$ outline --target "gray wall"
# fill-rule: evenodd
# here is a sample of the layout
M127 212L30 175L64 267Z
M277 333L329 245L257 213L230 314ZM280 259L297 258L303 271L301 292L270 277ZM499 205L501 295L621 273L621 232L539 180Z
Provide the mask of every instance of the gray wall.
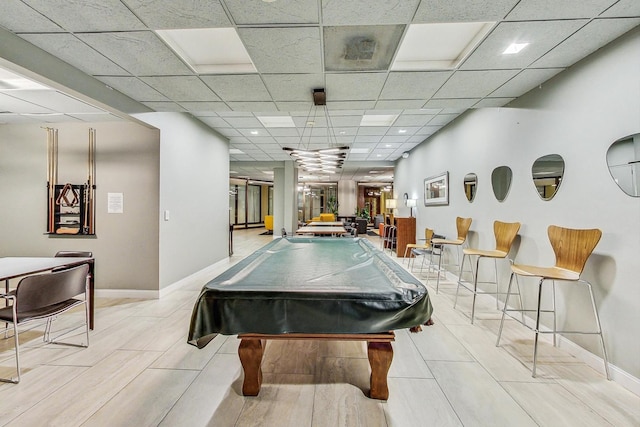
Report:
M228 256L229 199L228 194L229 170L228 140L189 115L180 113L143 113L135 117L160 129L160 206L152 220L159 223L159 289L163 288ZM169 211L169 221L164 220L164 211Z
M97 130L96 155L96 237L50 237L45 235L47 212L47 169L46 132L38 125L0 125L0 193L4 200L0 209L0 256L50 256L59 250L92 250L96 259L96 286L101 289L158 290L158 228L157 217L159 198L159 136L157 130L134 123L118 122L88 124L56 123L48 126L59 129L59 183L84 183L87 178L87 160L88 130L91 126ZM107 214L107 196L109 192L124 193L124 214Z
M398 161L395 176L395 193L418 198L417 220L418 234L427 226L449 236L455 235L455 216L473 217L471 246L491 249L495 245L492 226L494 220L521 222L520 239L517 245L516 262L539 265L554 265L554 256L545 231L550 224L576 228L601 228L603 235L582 276L593 283L611 363L637 379L640 375L640 277L638 273L638 255L640 251L640 199L626 196L612 180L606 165L606 154L610 144L620 138L640 131L640 30L636 29L567 70L504 108L474 110L458 119L412 151L410 158ZM538 198L530 176L532 163L542 155L559 153L566 162L564 180L554 199L546 202ZM587 294L570 288L562 292L560 325L569 327L593 324ZM450 205L441 207L424 207L423 179L446 170L450 172ZM513 185L503 204L496 201L490 186L492 169L507 164L513 171ZM477 197L473 203L468 203L463 191L463 176L471 171L478 175ZM600 355L597 338L570 336L571 340L595 354ZM508 265L502 265L500 278L506 282L509 272ZM408 208L401 208L399 214L408 217ZM534 304L533 293L528 292L526 299Z

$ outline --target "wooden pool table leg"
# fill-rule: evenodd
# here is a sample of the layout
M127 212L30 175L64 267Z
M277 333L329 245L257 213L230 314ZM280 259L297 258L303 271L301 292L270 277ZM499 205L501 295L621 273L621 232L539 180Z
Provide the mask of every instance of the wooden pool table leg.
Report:
M244 380L242 390L244 396L257 396L260 390L262 381L261 362L264 350L262 340L256 339L242 339L239 346L238 353L244 372Z
M368 357L371 369L370 386L370 391L369 396L374 399L387 400L389 395L387 380L387 375L393 359L393 350L390 342L368 342Z

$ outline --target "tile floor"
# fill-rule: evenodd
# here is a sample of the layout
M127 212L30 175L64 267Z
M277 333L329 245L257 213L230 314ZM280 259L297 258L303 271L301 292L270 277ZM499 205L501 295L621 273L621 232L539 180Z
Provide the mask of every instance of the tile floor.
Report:
M259 397L241 396L242 371L237 354L239 339L220 335L201 351L185 343L192 306L202 284L270 240L272 236L260 236L261 229L234 232L235 255L222 264L197 274L187 285L160 300L99 299L90 347L86 349L41 344L41 327L21 333L23 374L20 385L0 384L0 426L23 426L333 426L640 426L640 399L568 354L546 342L541 343L538 378L530 377L532 333L512 320L506 323L502 347L494 347L500 315L492 301L479 298L475 325L469 324L470 298L460 298L458 309L453 309L454 283L442 281L438 295L430 287L435 324L416 334L397 330L393 362L389 375L390 399L385 402L368 399L364 394L368 386L368 363L364 344L348 342L278 341L268 343L263 364L264 380ZM10 375L13 362L13 340L0 340L0 375ZM80 314L70 313L56 321L60 326L78 321Z

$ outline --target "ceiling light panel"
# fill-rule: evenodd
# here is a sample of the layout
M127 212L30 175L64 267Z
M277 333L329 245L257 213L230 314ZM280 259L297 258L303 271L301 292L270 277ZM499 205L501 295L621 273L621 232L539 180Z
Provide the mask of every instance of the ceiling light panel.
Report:
M257 71L238 35L234 28L200 28L193 29L157 30L156 33L193 69L196 73L203 74L242 73L253 73Z
M410 25L399 49L391 69L397 71L454 69L469 54L494 26L496 22L469 22L467 23L450 23L416 24Z
M384 114L386 115L364 115L360 123L360 126L391 126L394 122L397 119L398 115Z
M291 116L257 116L258 119L262 124L265 128L285 128L296 127L296 126Z

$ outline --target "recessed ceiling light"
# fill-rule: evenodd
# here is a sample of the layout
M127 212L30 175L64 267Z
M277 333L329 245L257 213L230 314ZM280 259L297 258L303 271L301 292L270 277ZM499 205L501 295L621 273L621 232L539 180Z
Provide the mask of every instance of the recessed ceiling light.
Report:
M41 84L26 78L20 75L16 74L4 69L0 69L0 91L21 90L51 90L50 88Z
M249 134L254 135L258 135L259 132L255 130L249 132L251 133Z
M339 134L341 135L345 135L346 133L346 131L340 131Z
M513 43L507 47L503 53L504 54L517 54L529 44L528 42L523 42L525 43Z
M257 71L251 60L248 53L234 28L201 28L199 29L186 29L156 30L157 34L193 69L197 73L256 73Z
M385 144L385 148L390 148L393 146L390 144Z
M244 152L238 149L232 148L229 151L230 154L244 154Z
M370 152L370 149L366 148L351 148L350 153L353 154L366 154Z
M363 115L360 126L391 126L398 116L399 115Z
M264 117L257 116L258 120L262 123L264 127L271 128L276 128L295 127L295 124L291 116L262 116Z
M407 132L407 130L405 129L402 129L398 130L399 135L400 134L403 134Z
M445 23L411 24L401 44L391 69L396 70L419 70L454 69L473 49L484 37L495 24L495 22L468 22L464 23Z

